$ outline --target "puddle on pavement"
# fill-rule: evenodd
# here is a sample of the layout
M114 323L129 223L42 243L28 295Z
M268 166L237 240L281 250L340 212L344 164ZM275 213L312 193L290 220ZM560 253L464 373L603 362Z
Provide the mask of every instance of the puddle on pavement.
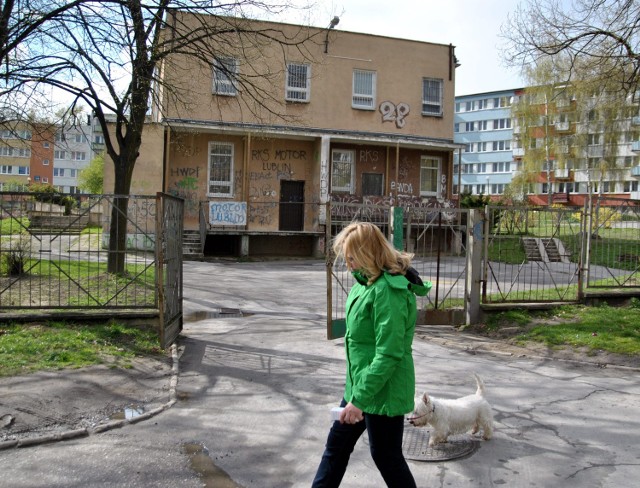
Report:
M201 443L187 443L183 444L184 451L188 456L190 460L191 468L200 475L205 487L206 488L243 488L242 486L234 482L228 474L223 470L215 465L213 461L209 456L208 449Z
M220 318L245 317L254 315L250 313L243 313L240 309L225 308L221 308L216 310L201 311L197 311L187 315L186 314L184 318L186 322L195 322L209 319Z
M111 418L113 420L124 420L124 419L128 420L137 417L141 415L145 412L144 407L140 406L130 406L123 409L123 410L112 415Z

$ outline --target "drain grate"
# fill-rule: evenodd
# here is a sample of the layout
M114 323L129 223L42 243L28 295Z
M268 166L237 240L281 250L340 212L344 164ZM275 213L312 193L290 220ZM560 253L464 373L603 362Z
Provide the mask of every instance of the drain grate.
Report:
M429 439L430 435L428 429L415 427L409 425L404 431L403 440L403 453L406 459L418 461L424 461L428 462L453 460L473 454L479 447L479 441L474 440L467 436L449 436L448 442L431 447L428 446Z

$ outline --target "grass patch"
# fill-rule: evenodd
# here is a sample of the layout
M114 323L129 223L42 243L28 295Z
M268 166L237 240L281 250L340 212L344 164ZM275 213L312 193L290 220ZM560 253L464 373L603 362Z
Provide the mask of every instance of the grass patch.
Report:
M17 219L12 217L10 218L0 219L0 236L3 236L15 234L19 234L26 230L29 227L30 223L29 219L25 218L19 218Z
M158 345L158 334L155 329L135 327L115 322L89 325L63 322L50 322L41 324L15 324L5 325L0 328L0 376L12 376L44 370L57 370L67 368L77 368L99 364L110 364L116 367L131 368L131 359L137 356L163 356L163 352Z
M510 327L517 326L522 327L527 325L531 321L531 316L529 311L521 309L515 309L498 313L490 316L486 324L486 331L495 331L505 327Z
M497 332L506 327L515 330L514 334L517 342L522 344L531 341L539 342L554 348L564 347L583 348L593 351L599 350L622 355L640 355L640 301L633 298L631 307L615 307L607 306L591 307L579 305L568 305L544 311L513 310L492 315L483 329L488 333Z

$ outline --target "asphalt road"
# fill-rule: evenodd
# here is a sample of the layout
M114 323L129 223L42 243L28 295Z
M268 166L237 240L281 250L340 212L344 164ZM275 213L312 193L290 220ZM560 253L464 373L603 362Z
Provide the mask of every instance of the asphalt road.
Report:
M330 423L330 409L339 402L344 383L343 341L326 341L326 280L324 264L315 260L265 263L185 263L184 307L187 321L181 339L176 404L146 421L82 438L24 448L0 451L0 486L13 487L275 487L309 487L320 458ZM446 399L474 392L473 371L483 376L495 418L494 439L481 442L474 454L457 460L432 462L409 461L419 487L620 487L635 486L640 460L637 434L640 430L640 384L638 371L606 368L550 360L472 353L460 347L444 347L427 338L414 341L418 393L424 390ZM357 444L342 487L367 488L384 486L369 455L366 441Z

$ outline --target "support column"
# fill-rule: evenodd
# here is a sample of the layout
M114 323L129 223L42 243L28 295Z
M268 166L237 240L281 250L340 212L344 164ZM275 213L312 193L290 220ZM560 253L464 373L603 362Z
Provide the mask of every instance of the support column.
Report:
M321 137L320 152L320 188L319 203L320 201L319 210L319 224L324 225L326 222L326 204L329 200L330 170L330 145L331 137L326 135Z
M245 234L244 234L240 236L240 256L243 257L247 257L249 254L249 235Z
M467 245L466 266L467 270L465 292L465 324L470 325L478 323L480 319L480 300L481 290L483 235L483 222L482 213L476 209L470 209L467 221Z

